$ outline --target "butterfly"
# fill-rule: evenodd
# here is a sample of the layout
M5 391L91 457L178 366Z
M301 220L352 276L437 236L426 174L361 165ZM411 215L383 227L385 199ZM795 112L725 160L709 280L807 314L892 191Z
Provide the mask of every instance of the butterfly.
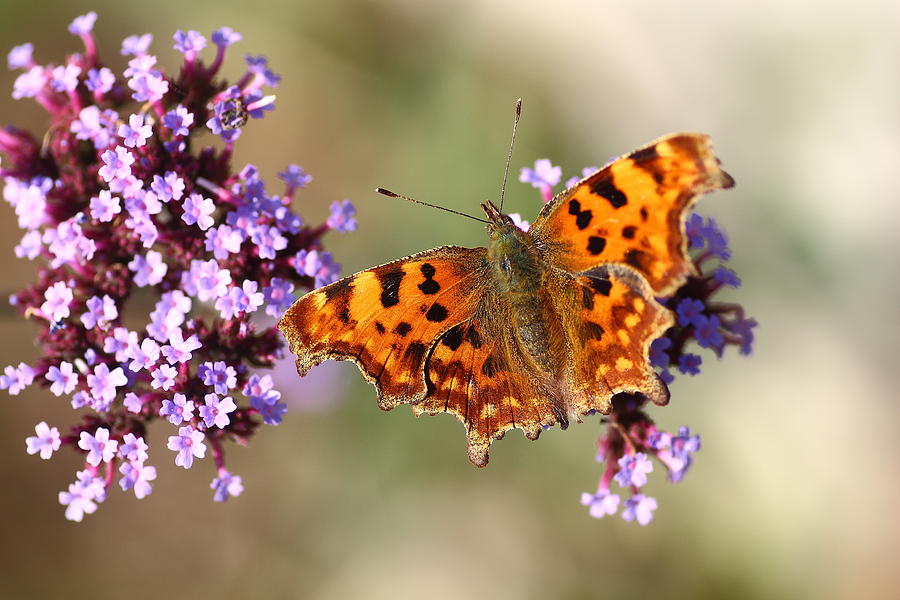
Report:
M735 183L720 167L707 135L680 133L668 135L615 160L553 198L526 232L489 201L480 206L487 217L488 247L474 248L443 246L365 270L311 292L294 302L278 323L294 354L299 376L326 359L352 360L377 391L378 406L386 411L406 402L416 414L451 413L465 425L469 459L475 466L486 466L490 444L513 428L521 428L529 439L537 439L542 430L558 423L563 428L590 412L610 413L612 396L624 392L643 395L659 405L668 402L668 389L649 364L649 346L674 323L672 312L656 299L673 294L696 270L687 253L686 214L700 195Z

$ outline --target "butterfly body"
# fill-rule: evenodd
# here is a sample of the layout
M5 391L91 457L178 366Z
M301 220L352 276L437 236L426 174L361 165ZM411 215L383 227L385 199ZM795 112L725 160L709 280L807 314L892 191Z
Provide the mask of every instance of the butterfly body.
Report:
M527 233L489 202L481 206L488 218L489 243L486 248L439 247L355 274L305 295L287 311L278 325L297 357L298 374L327 359L351 360L377 389L379 406L386 410L407 402L416 414L453 413L466 427L469 459L477 466L487 465L489 445L511 428L521 428L529 439L536 439L543 429L556 424L563 426L591 412L609 413L614 393L639 393L660 404L668 402L668 390L649 364L649 345L675 322L671 311L655 300L675 291L695 269L686 252L685 215L700 194L733 185L731 178L719 168L708 138L699 134L672 134L620 158L574 185L547 204Z

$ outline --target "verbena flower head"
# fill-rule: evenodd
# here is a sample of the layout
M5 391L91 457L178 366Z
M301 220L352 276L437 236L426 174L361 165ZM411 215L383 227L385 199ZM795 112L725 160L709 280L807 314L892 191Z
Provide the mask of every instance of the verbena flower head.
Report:
M340 267L322 247L321 236L331 228L344 233L356 229L355 210L349 200L334 203L327 223L309 226L292 209L293 196L312 180L300 167L290 164L282 174L284 192L269 193L255 166L234 170L230 160L243 126L273 110L275 97L267 92L281 81L262 57L248 55L234 85L221 73L228 47L242 40L240 34L224 26L207 38L197 31L178 31L170 42L184 57L182 64L165 67L151 54L152 34L128 36L120 46L129 66L120 74L103 65L93 32L98 15L93 12L75 19L68 28L85 47L58 64L37 65L31 44L16 45L7 57L8 68L23 71L15 80L13 98L34 98L49 114L48 132L33 134L10 126L0 131L4 195L24 233L15 255L39 262L37 282L10 298L16 309L38 326L42 357L33 365L9 365L0 374L0 387L15 395L35 381L82 413L66 434L42 421L26 440L26 451L48 459L63 445L82 453L85 466L59 498L72 521L94 512L115 482L140 499L151 493L157 470L145 462L154 456L187 468L211 451L214 499L219 502L242 493L242 479L225 468L224 441L247 442L261 424L279 424L287 409L268 377L253 372L271 367L283 350L272 321L288 309L298 291L337 279ZM145 438L148 422L168 418L173 431L163 443ZM220 138L215 147L200 147L197 138L209 130ZM154 307L142 320L137 306Z
M714 299L723 289L740 287L741 282L737 275L723 264L732 256L726 234L713 219L694 213L687 218L686 227L690 255L697 272L669 297L656 299L675 313L676 324L650 345L650 362L665 383L670 384L675 378L674 371L691 376L700 375L703 357L691 350L707 349L721 359L727 346L737 346L742 354L751 353L756 321L748 317L740 305ZM602 416L602 423L608 425L598 440L596 458L604 467L595 494L583 493L581 502L595 519L619 513L624 520L646 525L653 520L658 501L642 492L654 470L653 459L665 469L669 482L680 482L693 462L693 455L700 450L700 436L691 434L687 427L681 427L677 436L658 429L645 411L647 400L641 396L622 393L613 397L611 414ZM532 168L522 168L520 180L539 189L542 201L547 202L561 189L554 189L560 181L562 170L546 159L539 159ZM596 167L586 167L579 175L569 178L564 185L568 188L596 171ZM613 483L631 495L623 500L609 489Z

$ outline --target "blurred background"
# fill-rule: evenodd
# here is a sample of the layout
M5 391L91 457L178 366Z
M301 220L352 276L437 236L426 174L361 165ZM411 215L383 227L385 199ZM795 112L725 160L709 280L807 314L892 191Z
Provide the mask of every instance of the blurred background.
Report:
M645 528L613 516L596 522L578 502L581 492L594 490L600 467L593 459L598 422L547 432L533 444L514 431L491 449L491 466L480 471L467 463L462 426L449 416L416 419L405 406L383 414L353 365L324 365L299 384L289 363L278 376L291 410L281 427L264 429L247 448L227 447L229 467L244 478L245 493L221 506L210 501L211 462L183 471L164 453L150 460L160 471L152 496L140 501L115 489L100 510L80 524L65 521L56 494L67 486L80 460L69 450L46 462L25 454L24 439L41 419L62 428L76 419L66 402L35 386L19 397L2 397L0 595L5 598L86 597L435 598L488 597L881 598L900 598L898 559L898 460L900 178L900 5L886 0L859 0L848 6L810 1L565 2L364 0L321 2L119 2L105 0L26 3L0 1L0 46L34 42L38 62L58 61L81 45L65 28L75 16L95 9L101 55L120 72L119 44L126 35L153 32L152 50L169 71L179 64L170 39L176 28L208 33L225 24L244 34L222 73L235 80L243 71L242 53L265 54L282 79L275 113L246 127L235 163L255 162L269 180L289 161L303 165L316 179L299 197L301 213L312 223L325 218L330 201L350 197L358 208L359 232L329 235L325 243L348 273L440 244L484 245L484 229L462 218L377 196L375 185L464 211L498 194L515 98L525 99L513 171L546 156L564 168L564 179L673 130L706 131L738 186L700 203L730 232L736 269L745 285L733 294L761 324L754 356L707 356L702 376L676 380L671 404L650 413L668 431L686 423L702 435L703 448L685 482L671 486L657 469L646 490L660 501L655 523ZM0 294L7 295L33 279L35 266L12 255L19 236L12 210L4 204L0 248L4 273ZM35 360L34 328L5 308L0 319L0 365ZM0 121L43 132L45 115L31 100L16 101L0 96ZM537 191L513 180L505 206L531 221L539 208ZM164 423L149 433L160 449L169 426ZM15 73L1 79L11 91Z

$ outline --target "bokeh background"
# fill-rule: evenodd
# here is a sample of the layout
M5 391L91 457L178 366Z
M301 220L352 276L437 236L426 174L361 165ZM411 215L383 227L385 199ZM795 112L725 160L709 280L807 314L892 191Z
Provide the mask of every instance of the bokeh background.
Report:
M449 416L415 419L405 407L383 414L352 365L322 366L300 385L287 364L279 378L292 409L282 426L263 430L248 448L229 448L229 464L247 486L242 496L223 505L211 503L211 463L176 469L166 449L150 461L160 469L153 495L141 501L115 490L97 513L80 524L66 522L56 498L80 462L70 451L45 462L24 453L24 439L41 419L62 427L76 418L66 403L37 388L0 402L0 598L235 597L284 598L597 598L657 596L695 598L899 598L898 458L900 178L900 5L889 0L858 0L850 6L811 0L574 2L364 0L320 2L18 2L0 1L0 47L32 41L40 62L58 61L81 44L64 30L73 17L95 9L100 15L95 31L106 59L120 69L119 42L128 34L153 32L161 65L175 66L170 34L188 27L206 33L228 24L245 35L223 72L239 75L244 52L265 54L282 77L275 114L250 124L237 147L237 163L254 162L270 180L288 161L302 164L316 179L300 198L307 221L321 220L334 199L351 198L359 208L359 232L325 240L347 273L439 244L483 245L484 229L463 219L375 195L376 184L463 211L497 195L515 98L525 99L514 169L548 156L569 176L675 129L708 132L737 188L705 198L700 207L729 230L742 289L732 294L761 322L755 356L707 360L702 376L677 380L671 405L652 414L668 430L687 423L703 435L703 449L685 481L673 487L654 472L647 491L660 500L655 522L646 529L614 517L595 522L578 503L580 492L593 490L600 467L592 460L598 422L547 432L534 444L515 432L493 447L490 467L477 471L466 460L462 427ZM1 294L11 293L33 278L33 265L13 259L17 237L12 209L0 207ZM35 359L34 328L4 308L0 314L0 365ZM47 125L35 103L1 96L0 121L40 131ZM532 218L539 208L536 190L514 181L507 195L507 208ZM150 432L159 447L168 431L165 422ZM10 91L14 73L0 77Z

